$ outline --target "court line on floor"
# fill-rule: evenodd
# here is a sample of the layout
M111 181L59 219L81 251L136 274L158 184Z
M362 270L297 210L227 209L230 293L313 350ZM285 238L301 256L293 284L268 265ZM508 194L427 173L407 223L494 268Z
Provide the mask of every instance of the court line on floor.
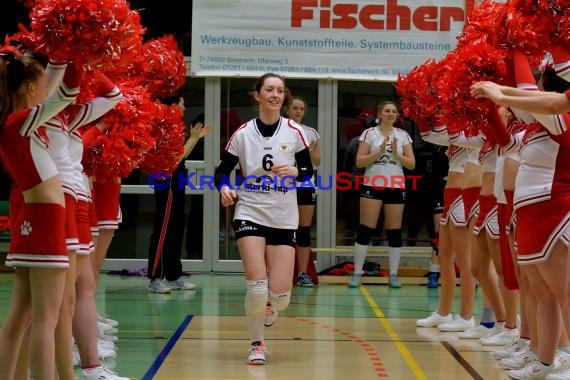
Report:
M142 380L152 380L171 351L186 329L194 316L188 314L167 342L165 346L154 361L148 370L142 378Z
M463 368L471 375L473 379L478 380L482 380L484 379L469 363L449 342L445 341L441 341L441 343L446 349Z
M401 355L414 375L416 379L423 380L427 380L427 377L406 346L395 331L384 315L381 309L376 303L368 291L365 285L361 285L359 289L374 312L379 322L390 337L392 341L396 346Z
M295 317L296 320L318 326L321 328L330 330L335 333L346 337L347 339L342 341L351 341L357 343L367 354L370 362L378 378L387 378L389 377L381 358L379 354L369 342L371 342L367 339L363 339L351 333L335 327L330 326L312 319L301 317Z

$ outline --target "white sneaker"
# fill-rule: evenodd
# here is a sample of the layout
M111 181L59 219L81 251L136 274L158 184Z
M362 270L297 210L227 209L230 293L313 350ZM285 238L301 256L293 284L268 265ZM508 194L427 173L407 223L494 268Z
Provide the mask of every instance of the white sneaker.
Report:
M484 337L488 335L491 329L486 327L482 325L478 325L468 330L461 332L458 334L458 338L463 339L478 339Z
M501 332L497 334L481 338L480 341L481 344L487 346L504 346L513 343L519 339L519 331L516 329L508 329L503 327Z
M97 350L99 359L106 360L115 359L117 356L116 352L113 350L108 349L103 347L100 347L98 344Z
M349 288L357 288L361 285L362 281L362 275L358 274L353 274L350 281L348 285Z
M109 335L105 334L103 330L98 326L97 325L97 329L98 339L107 341L116 342L118 339L119 338L115 335Z
M522 352L521 354L513 356L509 358L501 359L498 364L503 368L511 370L516 369L520 369L524 367L534 361L538 360L534 352L532 352L529 348L526 352Z
M192 283L190 283L181 278L178 279L173 281L165 281L165 285L172 290L194 290L196 289L196 285Z
M250 348L250 352L248 356L248 364L255 365L265 365L266 363L266 347L263 341L259 343L261 344L257 345L251 345Z
M267 328L268 327L272 326L278 319L278 312L274 310L272 306L268 305L267 307L266 305L265 317L264 324Z
M101 322L116 328L118 327L118 321L108 318L108 316L101 314L98 313L97 316L97 321Z
M98 349L101 348L108 350L112 350L116 352L117 351L117 347L114 342L106 340L98 339L97 340L97 345Z
M78 367L81 365L81 361L77 346L76 344L73 344L72 353L72 359L73 367Z
M555 365L556 372L561 372L566 370L570 368L570 354L567 353L563 351L557 350L555 354L554 363L554 367Z
M437 326L438 330L445 332L460 332L465 331L471 329L475 326L475 322L473 317L468 320L463 319L458 313L453 319L453 321L442 324Z
M563 370L559 370L557 369L554 373L550 374L545 377L546 380L569 380L570 378L570 369Z
M150 283L148 288L149 292L161 294L167 294L171 293L172 289L165 284L161 279L155 278L157 279L152 280Z
M503 349L493 352L493 357L497 359L502 359L512 357L512 356L529 349L529 340L519 339L511 344L506 345Z
M118 329L107 324L99 321L97 321L97 326L98 330L102 330L100 331L105 335L113 335L117 334L118 330Z
M546 366L538 361L533 361L533 362L521 369L508 371L508 376L513 379L520 380L543 379L548 375L554 373L554 365Z
M120 376L114 372L108 369L101 365L95 368L87 369L82 369L80 372L79 380L130 380L130 378Z
M434 311L429 317L422 319L420 319L416 321L416 325L419 327L437 327L438 325L450 322L454 319L451 313L445 316L440 315L437 311Z

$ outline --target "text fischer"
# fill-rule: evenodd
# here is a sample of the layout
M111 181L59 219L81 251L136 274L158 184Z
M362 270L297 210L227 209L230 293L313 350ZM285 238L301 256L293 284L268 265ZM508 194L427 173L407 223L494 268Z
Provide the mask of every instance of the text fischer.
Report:
M291 0L291 28L301 28L305 20L318 21L320 29L354 29L360 26L365 29L380 30L397 30L408 31L414 29L422 31L450 31L452 22L463 23L466 18L466 11L460 7L452 7L414 4L422 1L412 1L414 8L398 3L398 0L387 0L385 4L367 4L361 6L357 3L336 2L329 0Z

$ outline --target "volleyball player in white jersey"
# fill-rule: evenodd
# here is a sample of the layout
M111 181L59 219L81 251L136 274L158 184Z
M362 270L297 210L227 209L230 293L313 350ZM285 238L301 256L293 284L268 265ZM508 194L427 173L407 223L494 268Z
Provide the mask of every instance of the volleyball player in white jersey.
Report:
M220 192L222 206L231 206L237 200L233 226L244 268L247 284L245 308L251 341L248 363L255 365L265 364L264 322L266 304L269 298L275 311L285 310L290 301L296 242L295 235L298 225L298 217L295 181L309 180L313 174L308 140L301 126L293 121L280 116L281 107L290 95L283 78L277 74L266 73L257 80L251 94L259 109L259 116L242 125L230 138L220 164L215 173L216 184ZM228 180L230 173L239 162L243 176L240 187L236 188Z
M310 234L313 215L316 203L316 190L307 186L297 189L297 199L299 215L299 225L296 235L297 241L296 252L297 272L298 270L297 285L300 286L309 287L314 286L313 280L307 273L307 269L311 258L310 245ZM298 96L293 96L291 102L286 109L287 116L302 127L308 140L312 164L315 171L321 160L319 140L320 136L316 130L301 123L305 114L307 106L305 100ZM314 180L311 178L311 183L314 188Z
M388 244L390 273L389 278L389 285L393 288L401 288L397 274L399 265L402 244L401 227L405 198L405 180L403 168L412 169L416 166L410 136L403 130L393 126L398 117L397 105L391 101L384 101L378 107L379 125L365 130L359 140L359 145L356 157L356 167L365 168L365 185L361 186L360 207L360 223L357 229L354 254L354 273L348 287L359 287L362 280L362 271L372 234L376 227L380 211L384 206L385 227Z

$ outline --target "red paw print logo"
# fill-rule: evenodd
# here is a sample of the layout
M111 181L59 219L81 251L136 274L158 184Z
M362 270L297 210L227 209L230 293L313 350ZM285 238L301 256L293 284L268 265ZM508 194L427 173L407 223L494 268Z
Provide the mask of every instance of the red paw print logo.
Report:
M32 226L30 222L26 220L21 224L20 229L20 234L26 236L30 235L30 234L32 231Z

